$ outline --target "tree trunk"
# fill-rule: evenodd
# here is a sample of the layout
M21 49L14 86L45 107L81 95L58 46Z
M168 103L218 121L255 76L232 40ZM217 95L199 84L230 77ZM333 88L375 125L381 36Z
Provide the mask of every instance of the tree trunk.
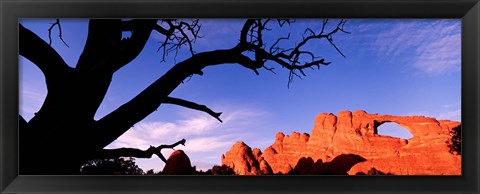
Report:
M240 32L240 41L234 48L196 53L192 50L192 39L197 39L200 26L195 22L189 24L185 22L166 19L167 28L157 24L158 20L148 19L124 21L117 19L92 19L89 24L88 37L83 51L75 68L69 67L57 52L48 44L31 31L19 24L19 54L35 64L45 76L48 93L41 108L29 122L20 118L19 147L20 175L79 174L81 165L90 159L100 159L103 149L137 123L156 110L163 103L171 103L206 112L221 122L220 115L203 105L169 96L172 91L188 77L194 74L202 75L205 67L223 64L239 64L259 74L258 69L263 68L273 72L273 68L264 67L265 61L272 61L289 70L289 84L293 76L305 75L303 69L328 65L323 58L316 58L313 53L304 51L302 46L315 39L326 39L340 52L332 41L331 36L338 31L343 32L343 19L332 32L324 32L323 28L318 34L313 33L291 48L276 48L276 44L282 40L288 40L288 37L278 38L277 42L268 49L263 43L262 32L269 20L248 19ZM165 49L173 44L171 48L178 49L183 45L188 45L192 56L174 66L131 100L97 121L94 120L94 116L105 96L114 73L137 57L144 47L153 29L166 37L161 46ZM122 39L122 31L132 31L131 37ZM148 152L126 149L132 153L152 154L152 148ZM243 54L246 50L256 53L253 59ZM282 27L288 20L279 20L278 24ZM110 150L110 153L124 152L126 150ZM306 56L313 61L299 61ZM324 27L328 20L324 20Z
M80 72L73 70L64 76L64 82L56 85L50 85L47 96L43 105L39 112L24 126L20 142L20 148L21 174L78 174L81 165L95 153L100 151L103 147L93 144L89 140L97 134L93 131L95 123L93 119L96 112L105 95L111 80L111 75L101 74L97 72Z

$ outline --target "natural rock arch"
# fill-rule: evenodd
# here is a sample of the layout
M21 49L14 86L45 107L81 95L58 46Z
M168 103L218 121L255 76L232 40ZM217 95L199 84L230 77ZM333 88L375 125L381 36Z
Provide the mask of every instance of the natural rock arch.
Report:
M413 134L407 129L401 125L395 122L385 121L387 122L384 122L375 126L374 130L374 134L378 134L379 135L392 137L397 138L405 139L409 139L413 137Z
M286 135L280 132L276 134L275 142L264 150L264 152L253 157L244 157L239 151L250 148L244 144L242 149L237 149L234 145L222 159L222 163L235 169L240 169L245 167L231 164L251 163L260 159L270 167L273 173L286 174L296 167L300 158L306 158L312 161L321 161L325 163L331 162L340 155L358 155L366 160L356 164L348 170L348 174L366 173L373 168L385 173L400 175L461 175L461 156L451 151L453 145L459 148L452 139L451 129L461 129L461 122L442 120L421 116L398 116L375 114L368 114L362 110L352 112L348 111L340 111L337 116L331 113L321 113L315 119L315 123L311 134L294 132L290 135ZM414 136L408 140L404 139L378 135L378 126L389 122L396 123L409 131ZM249 171L244 174L257 174Z

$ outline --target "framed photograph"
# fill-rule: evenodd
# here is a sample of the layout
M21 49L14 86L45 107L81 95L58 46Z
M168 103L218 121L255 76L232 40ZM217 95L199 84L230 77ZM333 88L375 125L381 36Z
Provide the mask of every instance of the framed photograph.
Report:
M207 192L227 193L244 192L260 193L417 192L478 193L479 86L480 6L478 0L458 1L279 1L241 2L220 0L199 2L181 1L4 1L0 4L1 18L1 156L1 193L52 192L133 192L184 193Z

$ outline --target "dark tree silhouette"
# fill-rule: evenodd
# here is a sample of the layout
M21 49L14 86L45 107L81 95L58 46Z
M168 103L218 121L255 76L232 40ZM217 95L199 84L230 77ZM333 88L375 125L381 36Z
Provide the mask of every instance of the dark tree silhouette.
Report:
M240 30L237 44L231 48L198 53L194 52L194 42L199 36L201 26L198 20L154 19L135 19L131 20L111 19L91 19L89 23L86 43L78 61L73 67L68 66L62 58L52 47L23 25L19 24L19 54L34 63L44 74L48 93L40 109L31 120L27 121L20 117L20 174L78 174L80 167L89 160L124 157L149 158L154 154L164 159L160 152L161 148L172 148L185 142L185 139L173 144L141 150L133 148L125 148L110 150L104 148L140 121L153 112L162 104L167 103L202 111L221 121L221 112L216 112L204 105L170 96L171 92L187 78L195 74L202 75L202 69L211 66L225 64L238 64L259 74L260 69L274 72L274 68L265 66L267 61L272 61L290 72L289 83L295 77L305 76L304 70L330 64L312 51L306 50L308 44L322 39L327 41L343 56L334 43L332 36L338 32L346 32L343 28L346 21L342 20L332 29L327 30L328 19L323 20L322 29L315 31L310 28L304 29L303 38L299 43L292 43L289 35L285 37L277 37L274 42L267 42L264 36L266 31L291 25L293 20L247 19ZM139 55L152 33L157 33L165 37L159 48L164 60L169 54L173 54L186 47L191 54L189 58L173 65L169 70L141 92L129 101L100 119L95 120L94 116L103 100L115 72L129 63ZM52 28L57 27L61 30L59 36L63 42L60 21L56 21L49 30L49 36ZM122 39L122 32L131 31L131 37ZM61 163L50 161L62 161Z
M446 141L447 145L449 148L449 152L453 154L460 155L461 155L462 151L461 144L461 124L460 126L452 128L450 132L449 132L451 136L452 136L450 140Z
M113 159L97 159L88 161L87 163L80 168L80 173L87 175L141 175L145 174L142 169L137 166L134 158L117 158Z
M213 166L211 170L208 172L211 172L212 175L235 175L234 170L231 168L225 165L221 165L221 166L216 165L214 166Z

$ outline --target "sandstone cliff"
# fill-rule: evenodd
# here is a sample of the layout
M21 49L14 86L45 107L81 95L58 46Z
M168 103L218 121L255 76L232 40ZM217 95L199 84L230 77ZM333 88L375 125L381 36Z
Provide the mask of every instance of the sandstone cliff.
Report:
M351 175L360 174L365 174L372 169L385 173L400 175L461 175L461 156L450 149L452 142L452 131L460 129L462 123L453 121L439 120L422 116L396 116L376 114L368 114L362 110L353 112L340 111L337 116L330 113L321 113L316 117L314 127L311 134L294 132L290 135L285 135L280 132L276 134L275 142L262 152L258 149L252 149L242 142L236 143L222 158L222 163L234 169L235 173L244 175L253 174L347 174ZM409 130L413 136L410 140L379 135L376 128L386 122L394 122Z

